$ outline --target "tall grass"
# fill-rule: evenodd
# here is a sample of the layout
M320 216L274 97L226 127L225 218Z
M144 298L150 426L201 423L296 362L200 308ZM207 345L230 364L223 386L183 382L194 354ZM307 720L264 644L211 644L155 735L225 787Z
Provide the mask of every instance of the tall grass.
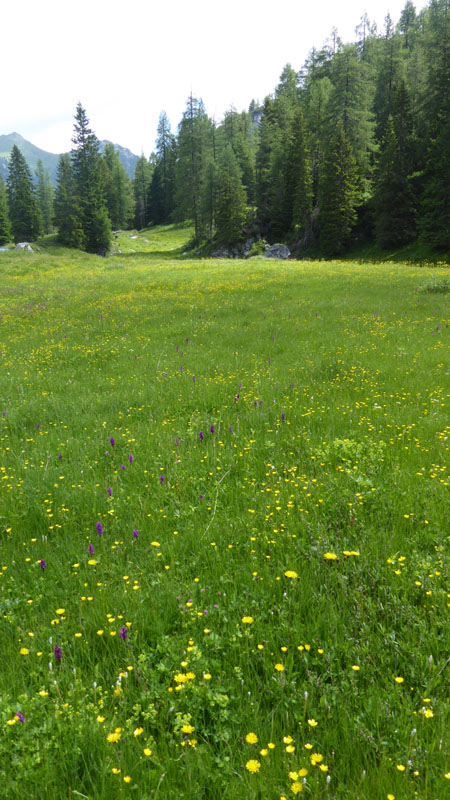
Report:
M338 800L443 799L449 789L449 462L449 297L421 291L431 272L400 264L360 265L339 262L199 261L181 257L189 232L171 227L117 240L123 254L104 259L54 248L37 254L1 253L0 611L2 668L0 672L0 794L3 799L110 798L236 800L292 798L299 794ZM446 271L431 270L438 281Z

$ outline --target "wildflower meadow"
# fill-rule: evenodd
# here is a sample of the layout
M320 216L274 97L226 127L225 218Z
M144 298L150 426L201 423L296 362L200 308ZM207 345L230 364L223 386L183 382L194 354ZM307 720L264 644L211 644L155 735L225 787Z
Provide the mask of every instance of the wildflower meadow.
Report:
M56 247L46 238L39 253L0 253L0 795L1 799L290 800L298 795L333 800L442 800L450 796L449 459L450 423L450 300L448 267L382 263L194 259L183 252L189 229L172 226L119 237L120 254L104 258Z

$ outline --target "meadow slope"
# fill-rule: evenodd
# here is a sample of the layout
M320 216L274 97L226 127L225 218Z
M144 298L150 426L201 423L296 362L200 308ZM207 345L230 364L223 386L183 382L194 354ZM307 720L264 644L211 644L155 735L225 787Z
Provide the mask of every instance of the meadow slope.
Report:
M149 798L192 800L290 800L297 795L334 800L444 800L450 789L449 732L449 493L450 303L448 267L421 268L399 264L193 260L182 254L188 231L171 226L118 239L122 254L104 259L51 246L38 253L3 253L0 257L0 478L0 793L2 800Z

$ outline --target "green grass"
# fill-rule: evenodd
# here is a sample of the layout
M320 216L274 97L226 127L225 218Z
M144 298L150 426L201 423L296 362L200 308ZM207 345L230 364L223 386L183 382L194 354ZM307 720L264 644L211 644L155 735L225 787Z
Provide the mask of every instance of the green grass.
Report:
M304 796L340 800L443 799L449 789L449 606L448 563L450 298L425 290L428 280L443 281L447 270L399 264L196 260L183 255L190 231L180 225L118 236L119 255L104 259L63 249L45 238L40 253L1 253L0 580L0 775L2 800L88 798L243 800Z

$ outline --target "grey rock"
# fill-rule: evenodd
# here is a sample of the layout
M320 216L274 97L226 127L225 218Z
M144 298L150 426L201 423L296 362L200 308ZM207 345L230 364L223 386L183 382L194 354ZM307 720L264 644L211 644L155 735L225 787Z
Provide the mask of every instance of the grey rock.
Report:
M224 247L222 247L215 251L211 254L211 257L216 258L233 258L233 254L231 251Z
M16 244L15 249L16 250L23 250L29 252L33 252L33 250L31 246L28 242L20 242Z
M283 244L274 244L267 249L263 255L267 258L287 259L291 257L291 252L287 246Z

